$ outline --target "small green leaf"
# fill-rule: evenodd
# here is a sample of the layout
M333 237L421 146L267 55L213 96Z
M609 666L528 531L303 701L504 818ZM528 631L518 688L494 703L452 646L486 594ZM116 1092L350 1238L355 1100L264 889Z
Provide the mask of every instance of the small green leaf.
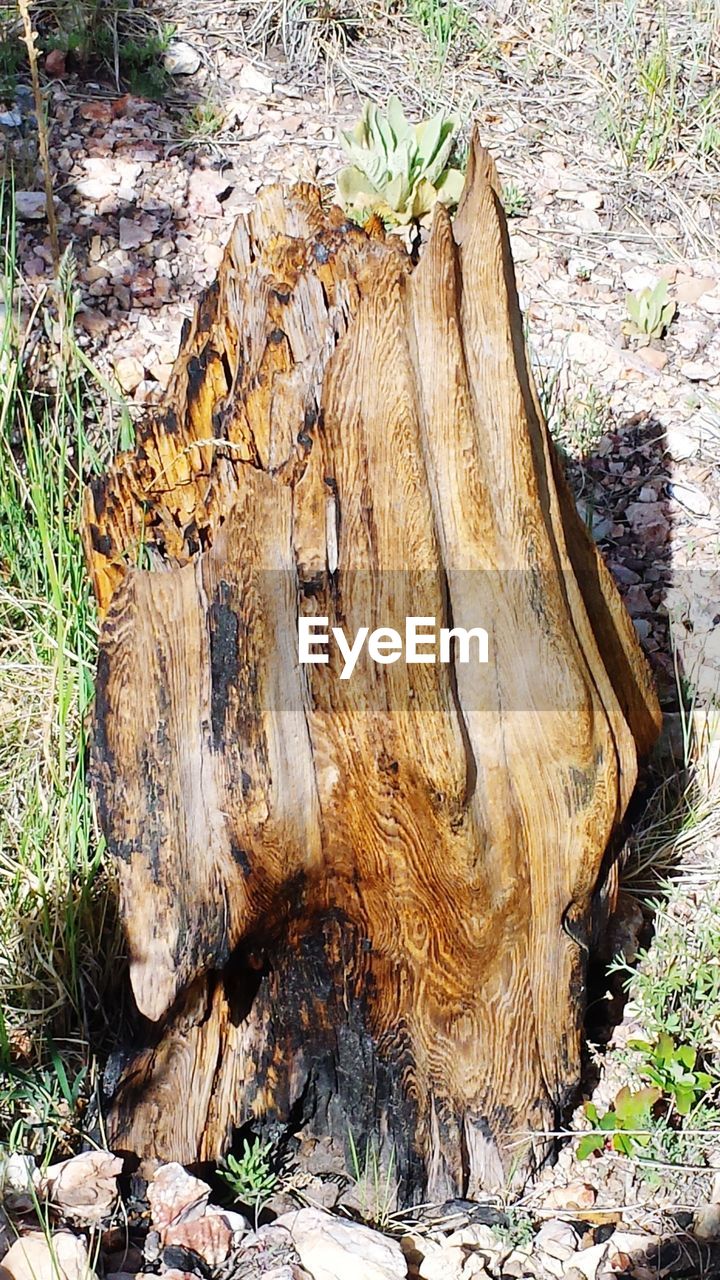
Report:
M684 1116L688 1115L692 1107L694 1099L694 1089L682 1086L678 1086L674 1092L674 1097L676 1109L679 1115Z
M460 170L451 168L446 170L436 185L437 198L444 204L453 205L457 204L461 197L465 182L465 176Z
M647 1041L639 1039L632 1039L627 1042L627 1047L632 1050L652 1055L653 1051L653 1046ZM632 295L627 296L632 297Z
M614 1135L612 1142L612 1147L618 1152L627 1156L632 1156L634 1153L634 1145L637 1139L634 1135L625 1134L620 1131Z
M392 95L388 98L387 109L387 117L396 139L399 141L408 136L411 129L399 100L396 96Z
M579 1161L585 1160L591 1155L602 1150L605 1144L605 1138L601 1135L589 1133L583 1136L579 1142L577 1147L576 1156Z

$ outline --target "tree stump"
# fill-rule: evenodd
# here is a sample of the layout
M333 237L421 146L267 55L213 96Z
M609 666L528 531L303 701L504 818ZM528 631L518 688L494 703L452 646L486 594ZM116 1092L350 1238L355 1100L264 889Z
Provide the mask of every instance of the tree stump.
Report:
M220 1158L242 1124L299 1133L330 1165L370 1142L394 1171L404 1203L473 1194L529 1162L578 1083L586 964L593 920L615 884L609 845L634 787L638 757L656 738L660 716L648 670L611 577L577 514L544 424L527 362L508 237L492 160L474 140L463 199L454 222L440 205L417 266L394 240L369 236L324 207L315 187L270 188L235 226L216 283L203 295L183 339L164 409L87 495L85 536L101 622L92 767L100 820L117 867L138 1028L114 1095L109 1127L114 1148L187 1163ZM448 662L373 661L364 651L349 679L334 644L324 665L299 662L299 618L325 619L352 639L359 627L404 629L406 616L488 633L488 662L464 661L456 639Z

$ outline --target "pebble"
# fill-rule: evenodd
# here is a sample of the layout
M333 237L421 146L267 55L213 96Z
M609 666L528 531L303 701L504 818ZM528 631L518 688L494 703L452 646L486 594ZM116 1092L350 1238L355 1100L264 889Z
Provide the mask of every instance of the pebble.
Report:
M160 1167L156 1172L148 1188L147 1196L150 1207L152 1225L160 1231L181 1218L184 1222L203 1216L209 1200L210 1188L206 1183L188 1173L179 1163L171 1162Z
M674 296L679 303L694 303L704 295L713 289L717 283L716 277L700 277L695 276L678 278L675 288Z
M315 1280L387 1280L407 1280L407 1267L402 1250L398 1242L368 1227L349 1220L344 1220L316 1208L305 1208L280 1216L273 1225L287 1229L303 1266Z
M115 364L115 376L122 390L126 392L132 392L144 378L144 369L142 363L132 356L125 356L117 360Z
M204 250L204 257L207 265L215 269L219 268L224 256L224 248L216 244L208 244Z
M510 236L513 259L517 263L530 263L535 261L538 257L539 252L536 244L531 243L525 236L515 234Z
M65 75L66 71L66 53L61 49L53 49L47 55L45 59L45 68L46 74L52 77L61 77Z
M98 1280L90 1265L87 1249L82 1239L67 1231L55 1231L49 1238L42 1231L31 1231L16 1240L2 1260L0 1271L3 1280L57 1280Z
M712 504L707 494L695 486L688 483L678 481L670 483L668 487L671 496L683 506L694 514L703 517L709 515L712 509Z
M691 381L709 381L715 379L720 373L720 366L714 365L707 361L698 360L700 361L687 361L681 365L681 370L682 374Z
M635 502L628 505L626 509L626 516L633 530L640 535L648 546L657 546L664 542L667 538L670 526L662 502L646 503Z
M164 56L164 69L168 74L176 76L186 76L195 74L200 68L202 60L199 51L187 42L179 39L172 39L169 44Z
M242 68L237 79L238 87L257 93L269 96L273 93L273 82L271 78L248 61Z
M535 1245L549 1257L564 1263L575 1253L578 1247L578 1238L577 1233L571 1224L558 1220L552 1220L543 1224L535 1239Z
M643 585L634 585L629 587L624 596L624 602L631 616L653 614L653 609Z
M641 361L656 371L661 373L665 368L668 361L668 356L666 351L648 346L637 349L637 355Z
M40 220L46 218L47 213L46 200L44 192L17 190L15 194L15 206L18 217L23 220Z

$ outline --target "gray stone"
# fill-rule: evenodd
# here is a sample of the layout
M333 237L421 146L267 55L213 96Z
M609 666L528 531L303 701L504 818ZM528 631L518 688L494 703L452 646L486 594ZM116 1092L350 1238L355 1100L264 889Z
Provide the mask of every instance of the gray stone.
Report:
M172 39L169 44L164 57L164 68L167 73L174 76L182 76L195 74L200 68L202 59L200 53L191 45L185 41L178 39Z
M18 217L23 220L42 220L47 216L46 199L44 192L17 190L15 194L15 206Z
M273 93L273 82L271 78L249 62L243 66L236 82L240 88L268 96Z

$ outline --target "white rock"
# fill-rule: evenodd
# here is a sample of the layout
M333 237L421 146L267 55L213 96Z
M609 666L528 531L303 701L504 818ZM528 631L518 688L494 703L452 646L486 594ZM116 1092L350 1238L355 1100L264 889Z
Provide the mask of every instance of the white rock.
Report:
M218 1216L224 1219L225 1222L233 1233L233 1241L237 1244L241 1238L247 1235L252 1230L251 1225L246 1217L238 1212L213 1205L209 1205L206 1211L206 1217Z
M646 268L634 266L623 273L622 277L625 288L631 292L636 292L648 288L653 288L657 283L657 276L655 272Z
M114 368L116 378L122 390L126 392L132 392L144 378L144 368L142 363L133 356L123 356L116 361Z
M191 1175L178 1162L172 1162L158 1168L148 1188L147 1196L151 1211L151 1220L154 1227L160 1230L181 1218L185 1221L190 1221L204 1214L210 1196L210 1188L207 1184Z
M248 61L243 67L236 81L240 88L265 95L271 95L273 91L273 82L271 78Z
M191 44L179 39L172 39L169 44L164 57L164 68L168 74L178 76L195 74L199 70L201 63L201 55Z
M713 379L720 374L720 367L714 365L707 361L697 360L699 361L686 361L681 366L681 373L691 381L708 381Z
M1 1262L0 1271L3 1280L76 1280L96 1280L96 1276L90 1265L86 1247L83 1240L66 1231L58 1231L48 1239L44 1233L35 1230L16 1240Z
M106 198L113 193L113 188L117 184L108 182L99 177L89 177L80 179L76 183L76 191L86 199L95 202L102 200Z
M310 1272L314 1280L407 1280L407 1266L401 1247L397 1242L366 1226L337 1218L323 1211L312 1208L305 1208L279 1217L275 1225L284 1226L290 1231L294 1245L304 1268Z
M608 1256L609 1246L606 1241L574 1254L568 1266L580 1271L588 1280L594 1280L598 1273L604 1269L604 1264Z
M609 1263L613 1270L617 1269L614 1260L617 1254L626 1254L633 1262L640 1261L641 1257L656 1247L659 1242L657 1236L639 1231L630 1231L616 1230L609 1239Z
M504 1246L492 1228L482 1223L471 1223L450 1234L444 1242L448 1245L463 1245L478 1249L487 1254L498 1254L504 1251Z
M578 194L578 199L579 203L586 209L597 210L603 207L604 199L603 195L600 191L594 190L589 190Z
M543 1224L536 1237L535 1243L540 1250L551 1257L560 1261L565 1261L575 1253L578 1247L578 1237L571 1224L558 1220L552 1220Z
M426 1255L421 1262L418 1273L421 1280L462 1280L464 1263L466 1258L466 1250L460 1246L451 1246L446 1244Z
M8 1156L0 1152L0 1199L8 1208L22 1211L34 1207L40 1184L40 1173L32 1156L17 1152Z
M566 1270L567 1264L548 1254L542 1253L540 1256L540 1263L543 1280L547 1277L554 1277L554 1280L562 1280Z
M720 290L717 290L712 293L704 294L698 301L698 306L704 311L712 315L716 315L720 314Z
M665 448L672 458L679 461L689 459L697 453L700 445L701 429L690 422L679 422L668 424L665 429Z
M44 192L17 190L15 194L15 206L18 217L24 220L40 220L46 217L46 201Z
M100 1221L111 1209L118 1196L117 1177L122 1172L123 1160L109 1152L91 1150L49 1167L46 1171L41 1184L42 1192L69 1218L85 1222Z
M579 256L571 256L568 261L567 268L568 274L571 279L575 279L584 278L589 279L593 272L594 268L594 264L590 259Z
M10 111L0 112L0 127L8 129L13 129L21 127L23 120L22 114L19 110L15 109Z
M688 510L701 517L709 515L712 507L709 497L695 486L685 482L673 482L668 486L672 497Z
M602 229L602 221L596 209L592 208L580 207L572 212L570 220L571 224L579 229L587 231L598 231Z
M536 260L538 256L538 248L523 236L514 234L511 238L512 257L516 263L528 263Z
M674 327L674 338L678 345L686 355L693 356L700 348L704 349L710 335L708 325L700 321L682 320Z
M462 1280L489 1280L489 1274L480 1255L471 1253L467 1256L462 1273Z

